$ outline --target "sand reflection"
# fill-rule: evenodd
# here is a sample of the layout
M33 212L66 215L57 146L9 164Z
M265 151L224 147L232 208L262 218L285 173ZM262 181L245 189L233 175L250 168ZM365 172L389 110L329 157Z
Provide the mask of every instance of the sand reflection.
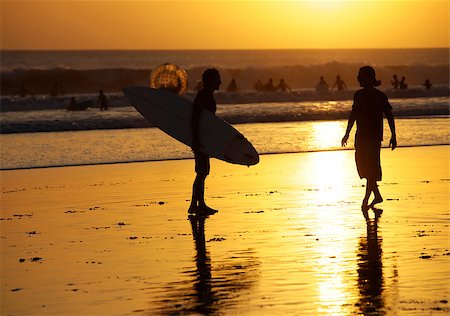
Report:
M188 218L191 225L195 248L195 269L188 268L181 273L189 278L170 284L166 287L167 296L162 299L160 311L163 314L198 314L207 315L225 311L242 310L243 303L250 298L251 290L260 277L260 262L251 249L235 251L232 255L212 260L207 245L210 242L222 241L218 237L207 240L205 236L205 223L208 217L190 214Z
M382 248L382 238L378 234L378 218L367 221L367 236L362 236L360 239L358 251L358 278L359 300L357 304L361 313L361 314L382 313L384 306L383 289L384 279L383 281Z

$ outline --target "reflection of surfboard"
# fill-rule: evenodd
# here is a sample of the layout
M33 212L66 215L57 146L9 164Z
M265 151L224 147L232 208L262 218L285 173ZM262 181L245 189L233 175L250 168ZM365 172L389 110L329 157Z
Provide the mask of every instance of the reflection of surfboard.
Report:
M191 116L192 112L192 103L176 94L161 90L144 87L127 87L123 89L124 93L132 105L147 119L163 131L186 145L191 146L192 142ZM259 158L258 154L250 142L232 126L208 111L202 111L200 118L200 127L199 131L200 135L201 151L213 157L235 164L250 165L254 165L259 162Z

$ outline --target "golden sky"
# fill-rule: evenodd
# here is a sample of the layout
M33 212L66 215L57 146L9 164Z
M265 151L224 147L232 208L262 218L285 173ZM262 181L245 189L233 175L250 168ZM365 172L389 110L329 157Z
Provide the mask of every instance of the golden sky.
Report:
M48 1L1 0L1 49L217 49L285 49L308 48L398 48L449 47L449 0L434 1L370 1L364 0L342 1L235 1L153 1L149 0L133 1L70 1L58 0Z

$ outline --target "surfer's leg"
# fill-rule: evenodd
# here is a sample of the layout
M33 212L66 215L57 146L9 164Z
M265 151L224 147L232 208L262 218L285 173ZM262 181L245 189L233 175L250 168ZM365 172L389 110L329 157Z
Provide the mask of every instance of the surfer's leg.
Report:
M205 177L201 176L202 175L197 174L193 184L192 193L191 204L189 208L189 213L194 213L199 205L204 204L204 185Z
M366 185L365 196L364 196L362 204L363 207L367 207L368 205L368 201L372 192L372 188L371 181L368 179L367 178Z
M374 180L372 183L372 190L374 193L374 200L371 202L370 207L373 208L375 204L377 204L383 202L383 199L380 192L376 181Z

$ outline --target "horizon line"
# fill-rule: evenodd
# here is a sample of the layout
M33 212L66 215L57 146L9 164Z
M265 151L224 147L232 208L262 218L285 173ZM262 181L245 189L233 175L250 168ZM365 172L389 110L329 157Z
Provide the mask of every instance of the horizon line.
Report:
M46 49L28 49L30 48L22 49L0 49L1 52L23 52L32 51L37 52L68 51L270 51L270 50L274 51L278 50L279 51L283 50L287 51L289 50L293 51L298 50L381 50L424 49L450 49L450 46L438 46L434 47L389 47L355 48L357 47L351 48L166 48L132 48L128 49L122 48L89 48L57 49L52 48Z

